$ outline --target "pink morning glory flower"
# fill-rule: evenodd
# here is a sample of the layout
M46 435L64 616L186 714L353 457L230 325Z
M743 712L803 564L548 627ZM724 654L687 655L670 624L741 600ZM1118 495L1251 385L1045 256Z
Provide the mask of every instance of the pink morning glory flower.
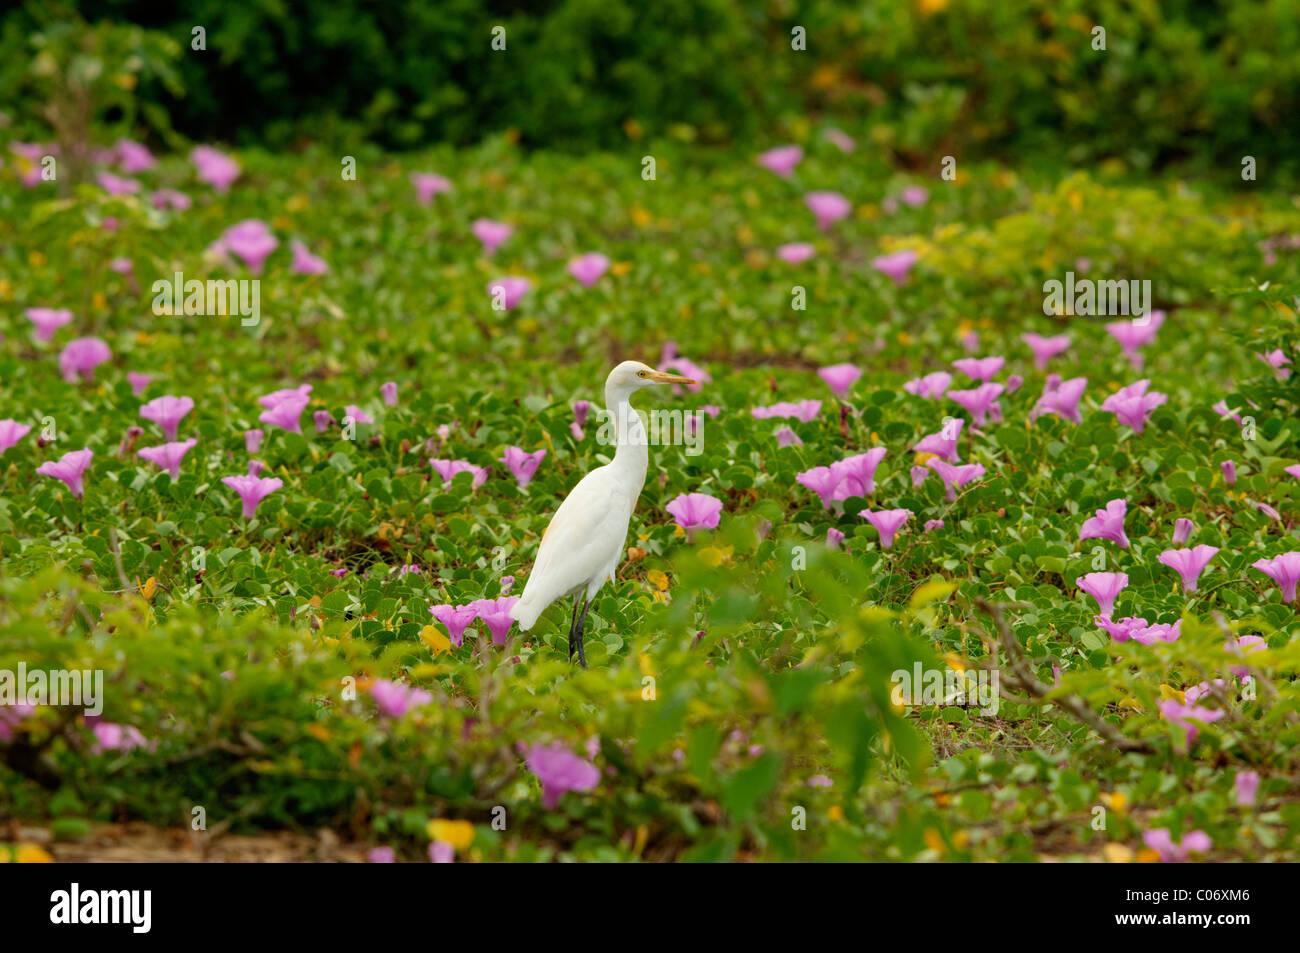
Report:
M109 265L110 269L119 274L128 275L133 271L133 264L130 258L126 257L117 257L110 260Z
M1130 542L1125 533L1123 525L1127 507L1127 500L1117 499L1108 502L1104 510L1097 510L1095 516L1086 520L1081 528L1080 541L1095 538L1109 539L1124 549L1129 548Z
M593 252L577 257L568 263L567 271L585 287L591 287L600 279L610 266L610 260L606 255Z
M819 496L824 507L829 510L832 506L834 492L840 481L840 476L829 467L821 466L796 474L796 481Z
M1225 711L1199 706L1182 704L1174 699L1167 699L1159 703L1160 716L1172 725L1183 729L1183 743L1178 747L1185 752L1194 742L1201 727L1214 722L1224 717Z
M1183 544L1188 540L1193 532L1194 526L1191 520L1184 518L1179 518L1175 520L1175 527L1172 541L1176 544Z
M1057 375L1050 375L1043 392L1030 415L1031 421L1042 415L1048 414L1057 415L1077 425L1081 421L1078 405L1087 384L1087 378L1079 377L1061 381Z
M850 363L843 363L821 368L817 372L819 376L832 390L835 395L841 397L847 395L853 385L861 376L862 372L860 368Z
M109 750L128 751L141 747L150 747L140 730L133 726L125 726L110 722L99 720L91 727L96 740L91 749L92 753L99 754Z
M295 388L284 388L263 396L258 399L260 405L269 409L288 399L296 399L309 396L313 389L313 385L305 384Z
M904 383L903 388L907 393L927 399L940 399L944 397L952 381L952 375L944 371L937 371L909 381Z
M1102 410L1114 413L1120 423L1133 429L1135 433L1142 433L1149 413L1167 401L1167 395L1153 391L1147 392L1151 381L1144 379L1122 389L1106 398L1101 406Z
M957 449L957 442L964 424L964 420L953 418L949 418L942 429L934 434L925 435L912 449L919 453L925 453L932 454L954 463L958 461Z
M190 157L196 169L198 177L219 192L225 192L240 174L240 165L233 158L209 146L198 146L191 151Z
M1283 366L1292 363L1282 350L1276 349L1270 352L1262 353L1255 353L1257 357L1275 370L1277 380L1286 380L1290 375L1290 371Z
M96 182L110 195L117 196L134 194L140 191L140 183L133 179L122 177L106 171L102 171L96 174Z
M245 441L247 453L256 453L260 448L265 433L260 429L250 429L245 432Z
M194 400L188 396L178 397L167 395L150 400L140 408L140 416L159 425L169 440L176 441L179 423L194 407Z
M435 840L430 843L428 851L431 863L440 864L447 864L454 863L455 849L454 844L444 841L439 841Z
M1290 602L1297 600L1297 584L1300 579L1300 550L1279 555L1270 559L1262 559L1253 563L1252 567L1269 576L1281 588L1283 601Z
M48 461L40 465L35 472L40 475L52 477L65 483L74 497L80 499L83 494L83 477L93 458L93 451L88 448L66 453L57 461Z
M911 482L914 489L920 488L924 483L928 476L932 472L930 467L918 465L913 465L910 469Z
M986 471L983 465L976 463L961 465L952 465L940 458L932 458L926 461L926 466L938 473L946 488L946 499L951 502L956 500L956 490L984 475Z
M318 410L313 413L313 421L317 435L324 433L336 422L329 410Z
M700 493L680 495L668 503L665 509L687 533L688 540L693 537L695 531L699 529L715 529L719 524L723 501L708 494Z
M156 208L162 210L169 208L178 211L185 211L191 207L192 201L188 195L173 189L161 189L151 193L150 202Z
M982 358L964 358L953 361L952 365L972 380L987 382L999 373L1005 364L1005 358L997 356Z
M268 478L257 477L249 475L223 477L221 481L237 493L242 502L242 516L247 519L252 518L259 503L273 492L282 488L283 484L282 480L274 477Z
M396 382L390 381L382 384L380 389L381 393L381 397L385 405L389 407L393 407L397 406L398 400L398 386Z
M1028 345L1033 353L1036 367L1040 370L1045 370L1052 359L1069 348L1071 341L1070 337L1065 334L1047 337L1032 333L1021 334L1021 340Z
M1254 771L1240 771L1234 777L1234 799L1239 806L1246 807L1255 806L1258 788L1260 783L1260 775Z
M265 464L261 461L255 460L250 460L248 464L248 473L250 476L259 477L265 468Z
M1080 590L1093 597L1098 603L1100 615L1110 618L1113 614L1114 602L1122 590L1127 587L1129 579L1126 573L1106 572L1092 572L1078 579L1076 584Z
M947 392L947 397L961 406L971 414L975 424L980 425L986 424L990 411L997 409L997 399L1004 391L1004 385L992 382L981 384L978 388L967 390L951 390Z
M1177 641L1181 636L1181 619L1172 624L1164 623L1155 623L1133 628L1130 633L1132 640L1146 646L1152 645L1158 641L1171 642Z
M433 458L429 461L437 473L442 477L444 485L450 484L456 475L463 472L468 472L472 474L472 489L477 489L485 483L489 475L490 468L480 467L463 460L449 460Z
M220 240L223 248L234 254L244 262L253 274L261 274L266 258L279 246L279 240L274 236L266 223L256 219L247 219L230 227L223 232Z
M875 447L861 454L854 455L831 464L830 469L832 474L838 481L833 495L833 499L842 500L852 496L864 496L873 494L875 490L874 475L883 459L887 454L887 449L883 447Z
M896 533L908 519L912 515L910 510L904 509L895 509L876 511L865 509L860 511L858 515L866 520L879 532L881 547L887 549L891 547Z
M1005 389L1004 393L1009 394L1016 392L1024 383L1024 378L1018 374L1010 374L1005 381Z
M436 619L446 627L451 644L456 647L462 646L464 631L474 620L479 614L475 604L456 606L448 604L431 605L429 611Z
M259 415L258 420L269 425L279 427L293 433L301 433L300 417L310 400L309 396L303 392L292 396L287 396L273 404L270 408Z
M26 317L35 325L34 336L37 340L47 342L51 340L58 329L74 320L71 310L64 309L55 309L43 307L26 308Z
M323 259L313 255L301 241L295 239L290 242L292 257L290 272L294 274L309 275L316 275L323 274L329 271L329 266Z
M843 219L850 214L852 206L848 199L839 193L828 191L818 191L809 193L805 197L805 204L814 215L816 219L818 228L825 231L834 223Z
M147 147L140 143L125 139L120 139L116 145L116 155L122 171L128 174L135 174L153 169L157 162Z
M436 174L426 173L412 173L411 181L417 192L417 201L422 205L428 205L437 194L452 192L452 183L444 177Z
M573 403L574 423L579 427L584 427L589 414L591 403L586 400L578 400Z
M354 404L349 404L344 407L346 417L351 418L354 423L359 423L370 424L374 423L373 418L360 407Z
M506 575L501 577L500 581L501 587L501 595L507 595L512 588L515 581L515 576Z
M1137 352L1139 348L1151 342L1164 321L1165 315L1163 311L1157 310L1131 321L1118 321L1107 324L1106 329L1119 343L1123 351L1135 367L1141 366L1142 358Z
M548 452L544 449L529 453L518 447L511 446L506 448L502 460L510 470L515 477L518 485L521 489L527 487L533 478L542 460Z
M1106 631L1116 642L1125 642L1130 640L1138 633L1145 631L1148 627L1147 619L1140 617L1127 617L1118 621L1111 620L1108 614L1094 617L1095 624Z
M137 454L144 459L167 471L173 481L178 480L181 462L187 452L195 446L197 442L193 437L181 442L169 442L159 446L141 448Z
M920 186L908 186L900 193L900 200L908 206L917 207L924 205L928 199L929 194L928 190Z
M492 636L493 646L504 646L508 639L509 631L514 621L510 614L511 610L519 601L519 597L503 596L496 599L480 599L471 604L478 618L486 624Z
M380 846L370 849L367 853L367 862L372 863L386 864L396 862L396 856L393 847Z
M527 278L518 276L509 276L492 281L488 284L487 289L495 304L498 300L504 310L510 310L514 308L531 288L531 283Z
M1227 485L1233 485L1236 481L1237 476L1235 460L1227 460L1222 462L1220 466L1221 472Z
M1281 516L1280 512L1270 505L1262 502L1257 502L1255 505L1256 509L1271 519L1277 521L1281 521Z
M756 407L751 410L751 415L757 419L784 418L794 418L806 423L815 418L820 411L822 404L821 400L804 400L797 403L787 402L782 402L766 407Z
M543 805L547 810L555 808L563 794L572 791L586 792L595 788L600 778L600 772L593 764L574 754L561 744L557 743L549 746L538 745L525 749L526 766L541 782L543 790Z
M930 519L924 525L924 531L928 533L934 530L944 528L944 521L941 519Z
M31 426L18 423L13 418L0 420L0 454L4 453L15 445L30 432Z
M75 383L80 377L88 381L93 381L94 370L98 365L111 360L111 351L104 341L95 337L83 337L71 341L60 354L59 363L63 378L70 383Z
M776 250L776 256L782 261L789 264L799 264L812 258L815 254L815 249L813 245L808 243L797 242L780 245Z
M1300 465L1295 465L1284 468L1284 472L1300 480Z
M919 260L919 254L913 250L902 250L894 253L875 257L870 262L871 266L891 279L899 286L904 285L910 271Z
M377 679L371 684L370 692L381 715L391 718L399 718L413 708L429 704L433 699L432 695L425 690L390 680Z
M778 447L783 448L791 446L802 446L803 442L799 436L788 426L782 426L774 433L777 439Z
M1224 692L1229 686L1225 679L1220 678L1210 681L1205 681L1187 688L1185 692L1185 703L1190 705L1201 699L1214 696L1218 692Z
M1230 638L1224 647L1226 651L1239 656L1267 650L1267 643L1265 639L1259 636L1251 635L1244 635L1234 640ZM1228 671L1244 683L1250 682L1252 677L1250 666L1228 666Z
M1162 863L1186 863L1191 852L1206 853L1211 849L1212 843L1208 835L1203 830L1195 830L1187 833L1179 843L1173 843L1169 828L1158 828L1147 831L1143 834L1144 843L1158 854Z
M471 231L482 243L484 253L490 256L513 234L514 229L512 225L483 218L474 221L471 225Z
M1190 549L1172 549L1161 552L1157 557L1158 562L1176 571L1182 578L1184 592L1195 592L1200 574L1220 549L1206 545L1199 545Z
M795 168L802 160L804 156L803 149L797 145L789 145L770 149L760 154L757 159L758 164L783 178L790 178Z
M833 527L827 529L826 545L832 549L838 549L846 535L841 531Z

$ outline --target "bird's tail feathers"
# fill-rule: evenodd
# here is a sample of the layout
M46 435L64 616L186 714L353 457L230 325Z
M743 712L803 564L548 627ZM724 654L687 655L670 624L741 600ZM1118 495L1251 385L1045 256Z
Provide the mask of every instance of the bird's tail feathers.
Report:
M521 631L528 631L532 628L540 614L546 608L546 604L535 601L530 601L526 596L511 608L510 613L511 617L518 621Z

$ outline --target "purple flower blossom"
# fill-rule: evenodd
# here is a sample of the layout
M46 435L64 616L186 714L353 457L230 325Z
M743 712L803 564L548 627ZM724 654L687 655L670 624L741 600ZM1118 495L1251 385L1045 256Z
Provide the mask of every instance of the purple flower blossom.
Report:
M477 617L487 625L492 636L493 646L505 646L509 631L514 621L510 613L512 608L520 601L519 597L503 596L498 598L477 600L470 605Z
M913 448L916 452L932 454L954 463L958 461L958 457L956 449L957 442L964 424L964 420L956 418L947 419L942 429L937 433L924 436Z
M260 429L250 429L245 432L245 443L247 452L252 453L256 453L260 448L265 433Z
M139 456L146 460L167 471L173 481L178 480L181 462L188 451L196 445L196 439L192 438L182 442L169 442L159 446L141 448L138 452Z
M860 511L858 515L868 521L879 533L881 547L887 549L891 547L896 533L912 514L910 510L904 509L895 509L876 511L865 509Z
M35 325L34 336L37 340L47 342L51 340L58 329L74 320L71 310L40 307L26 309L26 317Z
M1191 852L1206 853L1211 849L1212 843L1208 835L1203 830L1195 830L1187 833L1179 843L1174 843L1168 828L1159 828L1147 831L1143 835L1144 843L1158 854L1162 863L1186 863Z
M396 382L390 381L381 385L381 397L385 405L389 407L395 407L398 403L398 386Z
M760 154L756 160L758 164L771 171L783 178L789 179L792 175L795 168L802 160L804 155L803 149L797 145L789 145L770 149Z
M1226 484L1231 485L1235 484L1237 478L1236 465L1234 460L1226 460L1221 463L1220 468Z
M794 445L802 446L803 442L799 436L788 426L781 426L775 433L779 449Z
M467 605L455 606L448 604L442 604L430 606L429 612L446 627L451 644L456 647L462 646L464 631L474 620L479 614L475 604L471 603Z
M452 192L452 183L444 177L436 174L424 173L412 173L411 181L417 192L417 201L422 205L428 205L437 194Z
M1046 370L1051 359L1062 353L1069 348L1071 342L1069 336L1063 334L1050 337L1046 337L1033 333L1026 333L1021 335L1021 340L1028 345L1033 353L1036 367L1040 370Z
M531 283L527 278L516 276L510 276L491 281L486 288L495 302L500 301L502 309L511 310L521 301L523 297L531 288Z
M991 356L984 358L977 358L969 357L956 360L952 362L953 366L971 379L977 381L988 382L1001 371L1005 363L1005 357L997 356Z
M40 465L35 472L39 475L52 477L65 483L74 497L80 499L83 495L83 477L93 458L93 451L88 448L66 453L57 461L48 461Z
M139 730L133 726L126 726L98 719L93 725L92 731L96 739L90 750L95 755L111 750L120 751L128 751L141 747L149 748L149 744Z
M1279 555L1270 559L1262 559L1253 563L1252 567L1269 576L1281 589L1284 602L1296 601L1297 591L1297 584L1300 580L1300 550Z
M433 700L432 695L424 690L393 681L378 679L371 684L370 692L381 715L390 718L399 718L413 708L428 704Z
M909 381L904 383L903 388L907 393L927 399L940 399L944 397L952 381L952 375L944 371L937 371Z
M303 392L295 395L287 395L274 404L270 408L259 415L258 420L269 425L279 427L293 433L301 434L300 417L311 398Z
M1104 510L1097 510L1095 516L1086 520L1081 528L1080 541L1092 538L1103 538L1111 540L1124 549L1129 548L1130 542L1125 533L1123 526L1128 502L1122 498L1108 502Z
M804 400L797 403L789 402L781 402L765 407L756 407L751 410L751 415L757 419L786 418L793 418L807 423L819 414L822 404L821 400Z
M944 521L941 519L930 519L924 525L924 532L930 532L936 529L940 529L944 528Z
M317 275L329 272L329 266L323 259L312 254L307 248L303 242L295 239L290 242L292 257L290 272L294 274L307 275Z
M834 549L838 549L845 538L845 534L841 531L831 526L827 532L826 543L829 548Z
M506 448L502 460L516 478L518 485L521 489L527 487L533 478L541 462L548 452L544 449L529 454L519 447L511 446Z
M219 242L221 249L230 252L242 260L253 274L261 274L265 260L279 245L279 240L274 236L266 223L256 219L247 219L230 227L223 232Z
M680 495L668 503L665 509L687 533L688 541L692 538L697 529L715 529L719 524L723 501L708 494L700 493Z
M610 260L606 255L594 252L582 255L570 261L567 268L568 272L585 287L591 288L600 279L610 266Z
M190 157L196 169L198 177L219 192L225 192L240 174L240 166L233 158L213 148L206 146L198 146L191 151Z
M313 421L317 435L324 433L335 423L335 419L329 411L321 409L313 412Z
M830 191L816 191L808 193L805 197L805 203L816 219L818 228L825 231L834 223L843 219L850 214L852 207L848 199L838 193Z
M1183 730L1183 740L1178 749L1185 751L1194 743L1201 727L1214 722L1224 717L1225 711L1183 704L1174 699L1167 699L1159 703L1159 710L1162 718L1171 724Z
M111 351L105 342L95 337L83 337L71 341L60 354L59 363L63 378L70 383L76 383L80 377L88 381L93 381L94 369L99 365L111 359Z
M1129 358L1134 367L1140 367L1143 359L1137 352L1139 348L1144 346L1152 341L1165 318L1164 312L1158 310L1130 321L1120 321L1107 324L1106 329L1120 344L1123 351Z
M480 217L471 224L471 231L482 243L484 253L490 256L513 234L514 228L508 224Z
M861 369L851 363L842 363L818 369L818 375L832 390L836 396L841 397L847 395L854 383L858 380L862 373Z
M244 518L251 519L261 501L271 493L282 488L283 482L278 477L264 478L249 475L223 477L221 481L236 492L242 501L242 513Z
M463 460L449 460L433 458L429 461L437 473L442 477L444 485L448 485L457 474L464 472L472 473L472 489L477 489L485 483L489 475L490 468L480 467Z
M31 426L19 423L11 418L0 420L0 456L13 447L25 436L31 431Z
M1238 806L1249 807L1256 805L1257 793L1260 782L1260 775L1254 771L1240 771L1234 777L1234 798Z
M936 472L940 477L944 484L946 492L945 497L950 502L956 500L956 490L986 474L985 466L977 463L961 465L952 465L939 458L932 458L926 461L926 466Z
M1093 572L1078 579L1076 584L1080 590L1093 597L1098 603L1100 615L1110 618L1113 614L1114 602L1121 591L1127 587L1129 579L1126 573L1104 572Z
M875 257L870 261L871 266L894 281L897 285L901 286L906 282L909 272L919 260L919 254L912 250L903 250L890 254Z
M526 766L541 782L543 789L543 805L547 810L555 808L562 796L569 791L589 791L595 788L600 778L600 772L594 765L574 754L561 744L557 743L548 746L538 745L525 749Z
M1079 377L1062 381L1055 375L1050 375L1043 392L1030 415L1031 421L1044 414L1053 414L1077 424L1081 422L1078 405L1087 384L1087 378Z
M776 250L776 257L785 263L796 265L812 258L815 254L815 247L809 243L797 242L780 245Z
M1220 550L1214 546L1200 545L1190 549L1172 549L1161 552L1157 558L1158 562L1175 570L1182 578L1184 592L1197 592L1198 578L1208 563Z
M140 416L159 425L168 439L174 442L177 438L179 422L194 408L194 400L188 396L178 397L167 395L150 400L139 409Z
M162 210L169 208L178 211L185 211L191 207L192 201L188 195L173 189L161 189L151 193L150 202L156 208Z
M951 390L947 392L947 397L961 406L971 414L974 423L981 426L985 424L991 411L997 407L997 399L1004 391L1003 385L991 382L982 384L977 388L969 390Z
M1144 379L1122 389L1106 398L1100 409L1116 414L1118 422L1133 429L1135 433L1142 433L1149 413L1167 401L1167 395L1155 391L1147 392L1151 381Z

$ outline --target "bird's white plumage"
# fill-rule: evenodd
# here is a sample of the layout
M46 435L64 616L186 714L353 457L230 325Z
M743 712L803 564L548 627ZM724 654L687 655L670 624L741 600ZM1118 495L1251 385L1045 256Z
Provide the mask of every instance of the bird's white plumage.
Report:
M584 600L590 599L616 572L627 536L630 520L643 485L648 465L648 449L644 428L628 400L634 391L656 383L681 382L685 380L658 372L639 362L626 361L613 368L606 382L606 407L613 415L618 441L614 459L584 476L560 505L544 533L535 563L519 602L510 611L524 631L530 630L542 612L556 600L582 592Z

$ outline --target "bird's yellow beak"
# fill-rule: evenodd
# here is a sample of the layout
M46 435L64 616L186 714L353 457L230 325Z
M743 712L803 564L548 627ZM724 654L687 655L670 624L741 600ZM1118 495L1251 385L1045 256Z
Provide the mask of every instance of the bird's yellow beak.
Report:
M646 375L648 379L659 383L694 385L699 382L682 376L667 373L655 370Z

